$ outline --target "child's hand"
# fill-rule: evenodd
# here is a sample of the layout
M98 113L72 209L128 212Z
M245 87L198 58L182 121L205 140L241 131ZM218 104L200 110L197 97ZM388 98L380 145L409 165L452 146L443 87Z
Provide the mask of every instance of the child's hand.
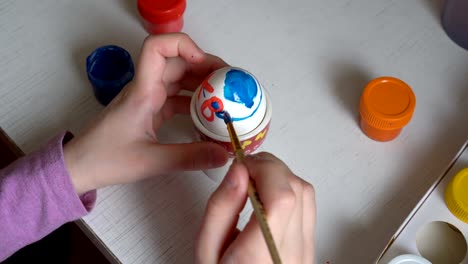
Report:
M77 193L81 194L90 190L110 185L135 181L148 177L168 172L184 170L197 170L223 166L227 161L228 153L221 147L213 143L163 144L158 143L157 133L164 121L171 118L175 114L189 114L190 97L177 95L180 89L184 89L193 91L209 73L227 64L217 57L204 53L187 35L178 33L165 35L148 37L144 43L134 81L128 84L121 92L90 126L66 145L64 149L65 161Z
M255 181L257 190L264 205L267 220L283 263L314 263L314 234L316 210L315 205L315 194L313 186L293 174L283 162L269 153L261 153L246 157L244 164L233 163L224 180L210 198L198 238L196 248L196 257L197 263L272 263L271 258L261 231L254 215L251 216L250 220L242 231L236 229L239 215L246 201L249 176Z

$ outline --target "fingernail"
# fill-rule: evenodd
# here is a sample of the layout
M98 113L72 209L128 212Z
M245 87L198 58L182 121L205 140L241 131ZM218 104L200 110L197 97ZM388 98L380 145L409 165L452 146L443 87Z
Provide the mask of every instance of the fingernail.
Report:
M199 60L203 58L205 53L203 50L198 47L196 48L198 48L198 52L192 53L191 58L192 62L193 60L194 62Z
M247 158L245 159L258 160L260 159L260 157L256 155L258 154L251 154L245 157Z
M235 176L235 173L232 173L231 168L225 177L224 182L227 187L231 189L235 189L238 185L238 182ZM231 167L232 169L232 166Z
M211 164L215 167L217 167L225 165L227 161L227 157L226 153L211 153Z
M260 156L262 155L254 154L252 154L246 157L246 158L251 160L258 161L265 160L264 157Z

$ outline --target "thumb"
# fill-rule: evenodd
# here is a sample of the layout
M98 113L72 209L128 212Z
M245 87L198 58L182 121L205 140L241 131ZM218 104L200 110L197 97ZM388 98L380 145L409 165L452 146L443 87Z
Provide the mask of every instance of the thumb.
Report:
M155 145L153 149L156 153L153 153L158 160L156 165L159 171L164 172L176 171L201 170L214 168L222 166L228 161L228 154L225 149L217 144L208 142L196 142L198 143L174 144L161 144Z
M204 218L197 238L196 255L197 263L205 263L214 264L218 262L232 235L236 230L239 214L244 206L247 198L248 179L249 179L247 168L243 165L234 162L220 185L217 189L211 196L208 202Z

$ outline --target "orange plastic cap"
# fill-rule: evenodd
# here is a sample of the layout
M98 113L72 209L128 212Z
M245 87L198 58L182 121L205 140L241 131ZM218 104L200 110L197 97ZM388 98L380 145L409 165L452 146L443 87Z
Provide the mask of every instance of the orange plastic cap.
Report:
M404 82L396 78L390 77L381 77L371 81L365 88L360 102L361 128L366 135L375 140L380 141L388 141L397 137L401 131L403 127L409 123L413 115L416 103L415 95L410 87Z

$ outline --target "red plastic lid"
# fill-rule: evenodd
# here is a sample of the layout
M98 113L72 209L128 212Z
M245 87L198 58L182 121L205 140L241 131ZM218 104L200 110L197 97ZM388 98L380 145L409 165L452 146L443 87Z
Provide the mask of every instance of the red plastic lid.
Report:
M138 0L138 9L142 17L148 21L154 23L164 23L173 20L177 19L182 16L185 10L186 6L186 0Z

